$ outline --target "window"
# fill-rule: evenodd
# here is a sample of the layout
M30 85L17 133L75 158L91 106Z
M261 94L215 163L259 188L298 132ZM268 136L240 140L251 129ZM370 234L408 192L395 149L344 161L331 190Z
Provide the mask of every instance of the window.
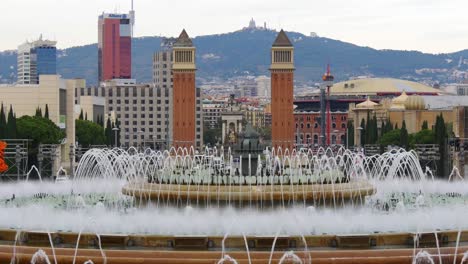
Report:
M346 128L346 124L344 123L342 123L341 126L342 129L345 129Z

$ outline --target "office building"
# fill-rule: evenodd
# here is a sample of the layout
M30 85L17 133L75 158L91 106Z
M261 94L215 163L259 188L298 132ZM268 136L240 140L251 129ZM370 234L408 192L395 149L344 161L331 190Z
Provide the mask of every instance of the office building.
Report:
M99 16L98 25L98 76L100 82L115 79L131 79L132 65L132 30L134 15L130 14L122 14L104 13Z
M18 67L17 78L18 76L17 84L39 84L39 75L53 75L57 74L57 58L56 41L43 40L41 36L37 41L27 42L18 47L17 63Z

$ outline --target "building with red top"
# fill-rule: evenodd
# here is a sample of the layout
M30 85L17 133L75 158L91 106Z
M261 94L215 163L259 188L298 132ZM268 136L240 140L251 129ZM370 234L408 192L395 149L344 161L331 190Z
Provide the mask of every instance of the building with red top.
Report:
M99 16L98 27L98 76L100 82L115 79L131 79L132 65L132 18L131 14L112 14L104 13Z

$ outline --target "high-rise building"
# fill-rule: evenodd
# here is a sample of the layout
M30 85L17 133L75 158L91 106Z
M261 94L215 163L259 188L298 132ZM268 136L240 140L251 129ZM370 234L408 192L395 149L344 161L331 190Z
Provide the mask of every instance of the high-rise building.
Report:
M104 13L99 16L98 25L98 72L99 82L115 79L131 79L132 65L132 58L131 54L132 50L132 30L134 15L133 13L127 14L122 14Z
M271 78L270 78L266 76L260 76L255 79L257 86L257 96L265 98L270 98L271 96Z
M184 147L189 148L196 145L196 98L195 73L196 69L195 60L195 48L191 40L185 30L183 30L173 47L173 63L172 67L173 81L173 147Z
M39 84L39 75L53 75L57 74L56 59L57 55L56 46L56 41L42 40L42 34L38 41L30 42L26 42L18 47L18 62L17 60L18 68L18 84Z
M281 30L272 46L271 53L271 65L270 69L271 73L271 103L272 125L272 147L292 150L294 146L294 132L293 99L294 77L294 47L284 31Z

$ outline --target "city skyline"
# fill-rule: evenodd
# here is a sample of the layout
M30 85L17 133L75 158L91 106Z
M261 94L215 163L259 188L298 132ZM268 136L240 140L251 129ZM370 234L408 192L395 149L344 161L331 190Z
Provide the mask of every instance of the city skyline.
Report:
M182 28L186 28L194 37L235 31L245 26L253 16L259 26L266 22L268 28L299 32L308 35L314 31L320 36L378 49L416 50L432 53L448 53L468 48L465 44L468 40L468 29L462 26L468 23L468 19L462 12L468 4L461 0L438 1L402 0L372 1L368 0L356 1L314 1L296 0L292 5L284 6L284 2L276 0L270 1L261 0L253 2L244 0L233 2L225 2L211 0L191 1L176 0L172 1L165 0L156 2L147 0L135 0L136 19L135 30L135 37L150 36L177 36ZM46 0L40 1L22 0L16 1L8 0L2 5L8 11L0 19L0 29L7 37L0 45L0 50L13 50L26 40L33 40L42 33L45 38L58 41L58 49L89 44L97 42L97 17L103 12L118 12L127 13L130 9L130 0L90 0L80 1L76 0L62 1ZM178 20L171 23L172 15L178 12ZM66 15L68 10L80 15Z

